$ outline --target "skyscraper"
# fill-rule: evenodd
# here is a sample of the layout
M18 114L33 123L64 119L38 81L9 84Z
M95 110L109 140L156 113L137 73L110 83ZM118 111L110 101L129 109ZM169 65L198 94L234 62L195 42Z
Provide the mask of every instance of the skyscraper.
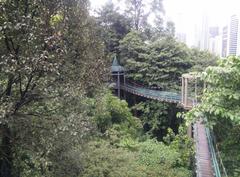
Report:
M238 32L239 30L239 19L237 15L232 15L234 16L231 16L229 28L229 33L227 34L229 34L228 38L229 42L228 41L228 46L227 57L228 55L232 55L236 56L237 54L237 46L239 38Z
M209 41L208 50L212 53L218 56L221 56L222 54L222 41L221 37L222 38L219 32L219 27L217 26L213 27L210 27L209 30Z
M194 38L194 47L196 47L200 49L201 50L208 50L209 40L209 34L208 19L206 15L204 15L200 20L199 18L198 24L195 25Z
M210 27L209 30L209 36L210 38L214 38L219 35L219 27L217 26L213 26L215 27Z
M223 27L222 34L222 55L221 53L222 57L227 57L227 53L228 43L228 26L224 26L226 27Z
M202 20L202 24L200 34L200 46L199 46L201 50L208 50L209 40L209 33L208 20L207 16L203 16Z

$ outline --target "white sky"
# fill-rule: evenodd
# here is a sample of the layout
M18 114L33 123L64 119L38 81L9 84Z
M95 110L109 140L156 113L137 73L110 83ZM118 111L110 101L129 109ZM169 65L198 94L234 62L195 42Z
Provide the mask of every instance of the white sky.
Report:
M193 35L195 26L199 23L203 16L208 16L209 26L220 26L226 25L228 20L230 16L237 13L240 14L240 0L163 0L164 8L166 13L165 14L166 18L174 22L176 27L176 32L185 32L187 36ZM93 8L97 8L107 2L107 0L90 0ZM117 0L112 0L117 3Z

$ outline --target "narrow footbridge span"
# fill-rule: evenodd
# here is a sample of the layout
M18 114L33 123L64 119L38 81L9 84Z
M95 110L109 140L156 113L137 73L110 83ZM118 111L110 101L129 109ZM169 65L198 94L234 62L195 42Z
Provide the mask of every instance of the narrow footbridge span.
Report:
M135 86L128 83L127 83L123 85L120 85L120 88L125 91L142 97L149 98L149 99L161 101L173 103L181 103L181 94L179 93L171 92L156 90L151 89L142 87Z
M157 100L163 102L176 103L182 106L184 109L189 110L196 105L198 101L197 90L197 77L190 74L186 74L182 75L182 84L181 88L182 88L180 93L168 91L164 91L150 88L131 82L127 82L125 77L126 75L125 69L119 65L117 59L115 58L112 65L112 76L115 81L115 85L114 87L117 91L117 95L121 98L121 92L126 92L153 100ZM220 177L222 176L220 171L219 164L209 129L207 128L200 121L189 127L190 133L194 138L196 153L195 152L196 170L196 177ZM195 86L194 94L190 94L189 83L193 81Z
M208 139L207 134L207 128L206 130L204 126L199 120L194 126L194 137L196 152L195 156L196 162L196 171L197 177L215 177L212 164L212 157L211 153Z

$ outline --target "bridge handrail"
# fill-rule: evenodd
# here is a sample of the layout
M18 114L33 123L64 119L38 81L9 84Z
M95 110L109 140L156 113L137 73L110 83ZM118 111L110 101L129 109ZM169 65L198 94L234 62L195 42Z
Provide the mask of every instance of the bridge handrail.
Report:
M126 87L130 88L135 89L135 90L140 88L150 91L155 91L147 88L140 87L138 88L134 86L127 84L124 86L122 87ZM160 91L158 92L165 93L167 95L169 95L171 92L172 95L179 96L178 94L174 92Z
M149 90L153 89L155 87L154 86L145 85L145 84L129 79L126 79L125 83L128 84L133 85L139 87L146 88L147 89L151 89ZM156 87L155 88L162 89L160 88L163 88L158 86Z
M218 148L216 144L216 139L214 133L214 132L209 130L213 145L214 150L215 148L216 155L216 159L219 165L220 171L220 173L223 175L221 176L228 177L227 172L222 160L221 155Z
M120 86L124 89L128 89L134 92L142 93L143 95L151 97L155 97L163 99L165 99L173 101L180 101L181 99L181 97L176 93L169 92L163 91L157 91L161 93L162 94L156 95L152 92L151 94L151 91L156 91L154 90L149 89L145 88L141 88L143 87L138 88L138 87L127 84L126 83L123 87L122 85Z
M198 128L196 124L194 124L194 130L193 128L194 134L194 139L196 143L198 143L197 140L198 142L197 136L198 138ZM196 164L196 171L197 177L201 175L201 173L200 175L201 171L198 171L199 167L199 164L197 160L194 162L196 162L195 166ZM199 150L197 145L195 148L195 153L196 151L195 155L195 159L197 159L197 155Z
M214 146L213 139L210 132L209 128L205 128L208 141L209 147L210 152L213 166L214 173L215 177L220 177L222 176L218 162L216 152Z

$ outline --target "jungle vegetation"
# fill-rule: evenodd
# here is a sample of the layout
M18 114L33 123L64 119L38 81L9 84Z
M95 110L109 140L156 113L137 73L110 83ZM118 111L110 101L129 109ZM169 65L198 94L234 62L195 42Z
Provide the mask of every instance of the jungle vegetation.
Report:
M116 55L120 62L128 71L128 79L149 86L158 86L165 90L180 91L180 78L183 73L195 71L204 73L203 78L210 84L203 97L203 104L187 114L187 121L194 121L192 117L197 118L199 114L204 114L216 133L226 166L236 177L239 173L239 120L239 95L237 89L239 85L239 58L231 58L223 60L217 65L217 57L207 52L189 48L184 44L177 41L174 36L175 30L174 23L163 21L164 9L161 0L134 0L126 1L126 9L120 11L113 3L108 2L92 16L90 12L90 2L85 0L0 0L0 176L7 177L146 177L154 176L177 177L190 177L194 175L194 148L192 140L186 136L186 120L177 117L177 112L185 112L175 104L140 99L134 106L131 101L118 99L107 86L111 73L110 68L113 56ZM151 14L155 17L154 24L149 24L148 19ZM229 151L234 155L229 159ZM129 95L129 100L133 99L133 95ZM204 70L210 65L215 66ZM151 4L147 9L146 4Z

